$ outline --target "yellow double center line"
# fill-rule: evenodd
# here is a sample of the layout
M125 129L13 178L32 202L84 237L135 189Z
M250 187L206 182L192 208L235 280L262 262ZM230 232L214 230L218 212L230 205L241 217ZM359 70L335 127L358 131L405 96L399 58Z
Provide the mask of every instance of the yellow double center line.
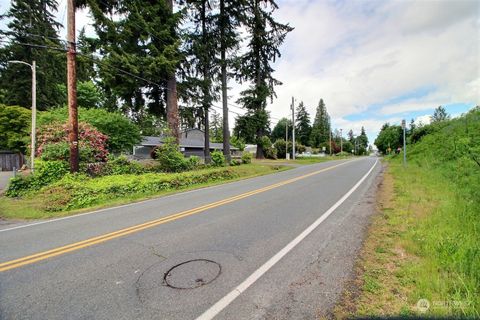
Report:
M6 271L47 259L97 244L101 243L146 229L195 214L203 212L207 210L240 200L254 195L292 183L332 169L352 161L348 161L307 174L258 189L228 198L195 208L184 211L161 218L106 234L91 238L85 240L24 257L6 262L0 263L0 272Z

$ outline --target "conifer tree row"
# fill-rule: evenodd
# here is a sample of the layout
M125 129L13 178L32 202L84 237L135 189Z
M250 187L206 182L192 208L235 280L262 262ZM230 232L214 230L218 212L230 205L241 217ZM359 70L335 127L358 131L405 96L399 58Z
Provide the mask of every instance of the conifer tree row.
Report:
M61 104L63 95L57 85L65 83L66 79L65 69L66 65L64 53L59 50L47 50L42 46L49 46L53 48L62 48L64 44L60 40L58 36L58 30L61 25L55 21L54 16L58 4L56 0L31 1L27 0L16 0L11 2L10 9L0 19L11 19L7 25L8 29L0 31L0 38L5 41L0 44L0 70L0 88L2 88L2 103L12 105L19 105L27 108L31 108L31 71L28 66L16 64L7 64L11 60L20 60L31 64L34 59L37 65L36 71L37 79L37 109L42 110ZM30 44L31 46L21 45Z

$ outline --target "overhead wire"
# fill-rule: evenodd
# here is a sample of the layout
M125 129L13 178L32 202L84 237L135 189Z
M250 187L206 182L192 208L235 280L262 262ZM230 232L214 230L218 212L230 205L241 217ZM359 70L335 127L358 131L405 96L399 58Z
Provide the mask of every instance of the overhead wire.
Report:
M164 90L171 91L172 90L162 85L148 79L142 77L130 72L115 66L113 66L105 62L100 60L102 58L91 56L77 52L76 54L88 59L98 64L108 68L114 69L125 76L126 75L156 86ZM67 51L66 48L50 46L48 45L41 45L21 42L9 39L10 40L6 40L0 39L0 43L6 43L13 44L13 43L24 46L35 47L65 52ZM234 114L238 116L245 116L246 113L241 114L228 108L228 113ZM223 108L213 104L211 106L219 110L223 110ZM232 105L240 109L249 112L246 108L234 105ZM279 121L270 121L271 124L275 124ZM271 119L275 119L279 120L278 118L270 117ZM252 120L259 121L253 118ZM177 91L174 92L177 93Z

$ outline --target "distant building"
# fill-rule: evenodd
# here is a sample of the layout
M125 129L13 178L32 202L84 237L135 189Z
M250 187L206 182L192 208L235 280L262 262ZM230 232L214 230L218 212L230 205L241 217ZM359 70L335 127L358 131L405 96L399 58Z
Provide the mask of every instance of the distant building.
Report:
M180 150L187 157L194 155L200 157L204 158L204 139L205 135L203 131L198 129L188 129L181 132L179 144ZM142 159L149 159L155 147L161 146L164 142L165 136L156 137L154 136L143 136L140 145L134 147L133 154L135 158ZM223 151L223 143L216 143L210 142L210 151L212 152L216 150ZM230 148L232 155L236 154L240 150L232 145Z

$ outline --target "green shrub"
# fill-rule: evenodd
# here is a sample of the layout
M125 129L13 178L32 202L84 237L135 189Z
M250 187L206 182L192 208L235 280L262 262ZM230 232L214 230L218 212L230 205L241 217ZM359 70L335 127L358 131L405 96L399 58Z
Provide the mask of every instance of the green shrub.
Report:
M68 161L70 156L70 152L69 143L65 141L63 141L56 143L49 143L43 146L42 152L40 158L41 160L46 161ZM90 163L95 162L94 152L92 148L88 145L84 144L79 144L79 158L80 162L85 163Z
M251 153L249 152L243 152L242 157L241 156L242 163L247 164L251 163L252 161L252 157L253 157Z
M242 162L241 161L236 159L232 159L230 165L233 166L237 166L241 165Z
M200 167L200 157L196 156L189 156L191 157L187 158L188 168L190 170L192 170Z
M216 167L221 167L225 166L226 162L226 161L225 157L221 151L215 150L217 151L215 151L211 153L212 165Z
M261 138L257 139L257 143L262 147L263 151L265 157L269 159L277 159L277 151L274 146L273 146L271 141L268 136L262 136Z
M161 191L172 190L213 181L228 180L238 177L238 174L230 168L216 168L214 169L168 174L149 173L140 175L116 175L93 178L79 174L67 174L59 181L42 190L42 195L48 198L46 202L49 204L47 210L52 211L66 210L82 208L94 205L112 199L141 194L145 195L157 193Z
M273 147L269 147L265 149L264 150L264 154L267 159L277 159L277 150Z
M0 150L5 149L13 151L17 151L25 153L28 145L28 137L30 133L31 111L25 108L17 106L7 106L0 104Z
M240 138L237 138L237 136L232 136L230 140L231 145L232 145L240 150L238 151L243 151L245 148L245 143L244 139Z
M23 195L29 191L31 186L31 181L33 176L28 176L24 177L22 176L17 176L17 177L10 179L10 181L7 189L5 193L6 196L11 197L18 197Z
M88 109L80 107L78 111L79 121L88 123L97 129L102 133L108 137L106 144L110 153L130 152L133 146L140 142L141 138L139 127L135 124L127 117L120 113L114 112L110 112L101 108L96 108L91 104L85 105ZM47 110L49 111L40 112L38 116L38 126L54 123L64 123L67 121L68 111L66 107Z
M156 151L156 158L159 162L161 170L168 172L179 172L187 170L189 166L189 164L182 153L179 150L178 144L176 144L173 138L170 137L165 140L164 144L158 147Z
M345 151L341 152L340 152L335 155L337 156L350 156L351 154Z
M35 172L27 177L19 176L11 180L11 181L5 194L10 197L16 197L24 195L30 192L40 190L41 188L59 180L69 172L68 163L61 161L36 161L35 165L36 167Z
M286 153L285 146L286 148L286 143L284 139L277 139L274 144L274 148L276 149L276 153L278 158L286 158ZM288 141L288 151L291 157L292 153L292 142L290 141Z
M109 157L109 158L101 173L103 175L111 175L132 174L140 174L146 172L145 168L139 163L134 161L130 161L127 157L122 155L118 157Z

